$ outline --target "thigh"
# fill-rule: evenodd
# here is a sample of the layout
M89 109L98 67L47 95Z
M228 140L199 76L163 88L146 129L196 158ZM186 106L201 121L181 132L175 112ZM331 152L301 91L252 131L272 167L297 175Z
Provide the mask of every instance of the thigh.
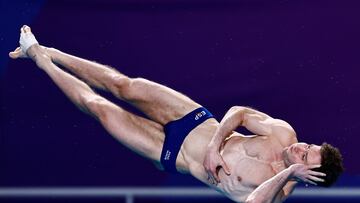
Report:
M201 106L195 102L188 97L170 88L160 84L141 78L132 79L131 84L128 89L131 98L129 99L130 103L137 107L151 119L163 125L169 122L180 118L187 114L195 109Z
M156 162L160 162L161 152L164 140L164 134L162 125L148 119L138 116L127 111L112 103L104 98L101 98L91 102L87 106L87 110L95 117L96 117L107 131L110 134L121 143L133 151L140 155Z

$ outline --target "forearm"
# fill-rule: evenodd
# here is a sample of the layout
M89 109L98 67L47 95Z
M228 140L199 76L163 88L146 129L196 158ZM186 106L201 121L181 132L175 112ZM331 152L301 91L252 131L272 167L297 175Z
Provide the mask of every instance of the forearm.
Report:
M263 183L254 190L247 198L248 202L255 202L268 203L275 202L275 200L280 200L276 198L280 198L284 197L284 194L280 195L278 194L283 193L283 189L286 184L290 181L292 175L292 171L288 168L287 168L268 180Z
M121 76L119 72L107 66L71 55L52 48L46 49L51 56L53 63L59 64L67 69L85 81L90 85L96 88L104 90L109 90L113 89L112 85L114 84L112 79L116 79L116 77Z
M242 125L243 117L243 115L245 108L241 107L232 107L226 114L220 123L216 132L211 142L210 141L210 146L215 147L220 147L221 143L231 134L233 130L235 130L238 126Z

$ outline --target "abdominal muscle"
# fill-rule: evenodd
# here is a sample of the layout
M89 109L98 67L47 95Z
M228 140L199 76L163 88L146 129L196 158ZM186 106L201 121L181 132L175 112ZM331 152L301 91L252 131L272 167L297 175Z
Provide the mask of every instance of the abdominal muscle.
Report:
M177 170L182 173L189 173L198 179L206 184L210 184L207 181L207 174L203 166L203 162L205 157L207 147L215 133L219 124L214 118L210 118L198 126L190 132L184 141L177 158L176 164L177 166Z
M271 144L266 137L253 137L233 136L225 145L221 153L224 160L230 169L231 175L227 176L222 168L219 172L219 177L221 181L217 186L224 194L235 201L244 201L253 190L262 183L276 174L271 165L269 160L261 155L265 153L258 153L265 148L258 146L263 144L269 147ZM238 133L234 133L234 135L241 135ZM270 154L272 152L264 152Z
M264 145L269 149L269 145L273 145L272 141L263 136L259 137L245 137L238 133L234 132L230 139L224 143L221 152L223 158L232 172L230 176L226 175L223 169L220 169L219 174L220 182L216 186L211 184L208 180L208 176L203 166L203 162L206 154L207 147L215 133L216 130L219 123L214 119L209 119L193 130L187 137L184 142L177 159L177 169L183 173L189 173L199 180L211 187L223 193L227 196L235 201L244 201L249 194L259 185L276 174L276 173L271 166L271 157L263 157L264 153L271 154L271 151L262 153L261 154L262 158L257 151L264 151ZM247 148L256 149L260 150L247 150Z

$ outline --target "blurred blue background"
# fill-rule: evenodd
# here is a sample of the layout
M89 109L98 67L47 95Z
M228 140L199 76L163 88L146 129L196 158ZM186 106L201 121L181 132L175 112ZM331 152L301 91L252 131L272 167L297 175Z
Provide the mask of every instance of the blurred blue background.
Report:
M358 150L360 129L359 90L359 43L360 25L359 1L336 1L240 0L236 1L208 0L86 0L39 1L21 0L2 0L0 6L0 154L0 187L95 186L152 186L156 187L203 186L190 176L168 174L157 170L152 164L125 148L105 132L95 120L80 112L33 62L25 59L13 61L6 55L18 46L19 30L24 23L30 25L40 43L46 46L54 47L68 53L109 65L132 77L143 77L164 84L185 94L206 107L220 120L229 107L236 105L247 105L289 122L295 129L300 141L319 144L325 141L338 147L343 154L346 171L337 183L337 187L355 187L360 185ZM116 103L131 108L104 92L99 92Z

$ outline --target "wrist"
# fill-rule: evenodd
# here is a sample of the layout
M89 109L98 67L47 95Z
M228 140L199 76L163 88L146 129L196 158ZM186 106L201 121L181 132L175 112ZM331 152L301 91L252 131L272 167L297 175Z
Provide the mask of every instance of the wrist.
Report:
M209 143L207 149L208 147L208 151L218 151L220 147L221 143L222 142L216 141L215 139L213 140Z
M295 177L295 168L293 166L295 165L292 165L285 169L286 171L287 169L287 173L290 175L288 175L290 179Z

